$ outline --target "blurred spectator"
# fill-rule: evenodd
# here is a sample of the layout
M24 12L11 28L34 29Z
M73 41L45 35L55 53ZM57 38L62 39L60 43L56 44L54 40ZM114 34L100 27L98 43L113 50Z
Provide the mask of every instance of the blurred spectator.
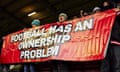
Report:
M53 71L52 72L70 72L68 71L68 67L65 61L58 61L58 60L54 60L54 61L52 61L52 65L53 65ZM68 17L66 13L60 13L58 18L59 19L59 22L63 22L67 20L67 17ZM61 23L60 23L61 24Z
M68 17L66 13L60 13L58 19L59 19L59 23L60 22L66 21Z
M21 72L22 66L21 64L16 64L14 65L10 65L9 70L11 72Z
M1 70L0 72L8 72L9 70L9 65L5 64L1 64L3 65L0 65L2 69ZM0 40L0 53L1 53L3 41L5 38L3 36Z
M117 15L116 18L115 22L112 29L110 42L108 46L107 53L106 57L105 58L102 62L101 67L101 72L120 72L120 16Z
M108 10L114 8L114 5L108 1L104 1L102 5L102 11Z
M97 13L101 12L101 8L100 7L96 7L93 9L93 13Z
M89 14L86 12L85 11L83 15L86 16Z
M9 72L9 65L2 65L2 71L5 72Z
M35 64L33 63L25 63L24 66L24 72L30 72L28 71L32 72L35 72ZM34 19L31 24L33 28L36 27L40 25L40 20L36 19Z
M80 17L83 17L88 15L88 13L83 11L84 10L80 10Z
M35 72L35 67L34 63L25 63L24 66L24 72L30 72L28 71L32 72Z
M79 18L77 16L73 16L73 19Z
M114 7L117 7L117 4L120 3L120 0L109 0L111 3L112 5L113 3Z
M84 17L84 13L83 15L84 11L82 10L80 10L80 17Z
M120 3L117 3L117 8L120 9Z

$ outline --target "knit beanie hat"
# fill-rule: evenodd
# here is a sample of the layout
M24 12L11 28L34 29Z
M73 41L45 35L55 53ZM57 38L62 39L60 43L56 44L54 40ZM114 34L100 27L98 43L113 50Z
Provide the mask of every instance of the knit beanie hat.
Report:
M40 20L38 19L34 19L31 24L37 26L41 25L40 24Z
M101 10L101 8L99 7L95 7L93 10L93 12L98 11L96 10Z
M66 20L67 18L68 17L66 13L61 13L60 12L59 17L62 16L64 16Z

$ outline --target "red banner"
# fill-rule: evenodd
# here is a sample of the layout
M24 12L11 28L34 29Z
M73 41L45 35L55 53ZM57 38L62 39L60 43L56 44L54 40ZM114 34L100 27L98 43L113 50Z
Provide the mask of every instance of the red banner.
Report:
M86 61L103 59L107 48L108 41L110 37L111 29L115 19L116 11L114 10L110 10L108 11L99 13L92 15L87 16L82 18L75 19L70 21L60 23L58 22L50 24L43 25L36 28L25 29L8 35L5 37L2 50L1 57L1 62L4 63L12 63L31 62L40 62L48 60L58 60L77 61Z

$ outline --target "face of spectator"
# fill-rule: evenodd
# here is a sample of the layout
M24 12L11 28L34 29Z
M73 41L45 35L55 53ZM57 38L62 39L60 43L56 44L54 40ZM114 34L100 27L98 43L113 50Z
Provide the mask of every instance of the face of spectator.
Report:
M32 27L38 27L36 25L32 25Z
M100 10L96 10L95 13L97 13L102 12Z
M78 16L74 16L73 19L76 19L77 17Z
M84 12L83 10L80 10L80 14Z
M87 16L89 14L86 12L85 11L84 16Z
M65 16L61 15L60 17L59 15L59 22L62 22L66 20Z
M103 4L104 7L109 5L109 2L105 1Z

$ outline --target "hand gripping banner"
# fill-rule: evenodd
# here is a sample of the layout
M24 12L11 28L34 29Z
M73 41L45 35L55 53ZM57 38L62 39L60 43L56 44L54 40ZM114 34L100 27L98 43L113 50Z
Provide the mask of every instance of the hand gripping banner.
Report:
M112 27L115 19L116 13L116 12L114 9L103 12L99 13L98 13L81 18L79 18L72 20L64 22L59 23L61 22L52 23L44 25L34 28L24 29L10 34L6 36L5 37L2 50L1 57L1 63L14 63L33 62L41 62L49 60L57 60L76 61L85 61L98 60L103 59L105 54L110 36Z

